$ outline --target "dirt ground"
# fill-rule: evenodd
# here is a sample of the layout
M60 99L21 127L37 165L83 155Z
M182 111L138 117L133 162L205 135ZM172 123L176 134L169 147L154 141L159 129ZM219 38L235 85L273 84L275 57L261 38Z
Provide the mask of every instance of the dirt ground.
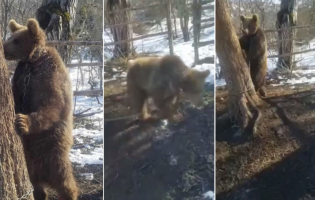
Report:
M86 165L83 167L75 166L74 164L74 175L76 179L80 191L80 195L78 199L79 200L103 200L103 166L101 165ZM58 200L58 198L55 192L55 191L50 190L49 193L49 200ZM92 173L93 175L93 180L86 180L86 178L80 175L84 173Z
M207 87L207 91L204 96L204 102L202 106L198 108L194 108L188 104L182 103L181 108L185 108L185 120L177 124L168 124L161 122L152 125L142 126L135 124L129 127L126 125L131 119L109 121L105 121L104 150L104 177L105 181L104 186L104 199L111 200L185 200L196 200L202 199L202 194L210 190L214 190L214 115L213 86ZM104 92L111 95L105 95L105 100L104 104L109 112L105 113L105 118L110 119L127 115L126 106L120 101L114 102L120 99L123 94L117 94L124 90L114 89L119 92L113 95L110 90Z
M230 120L226 121L218 121L216 125L216 188L217 200L298 200L315 199L315 117L315 85L301 84L293 87L288 85L284 86L267 86L268 98L265 99L267 106L260 108L263 114L258 126L257 135L245 137L234 135L238 128ZM221 116L227 109L226 101L227 97L227 92L221 89L217 89L216 98L216 108L217 118Z
M86 165L83 167L75 165L73 165L74 171L74 175L78 185L80 191L80 195L78 199L79 200L103 200L103 166L101 165ZM58 200L58 198L55 192L53 191L49 191L50 197L49 195L49 200ZM81 175L85 173L92 173L93 175L93 180L87 180L87 178Z
M99 164L86 164L82 166L77 163L72 163L75 179L76 179L80 194L79 195L78 200L103 200L103 165ZM92 139L88 137L80 137L76 136L74 139L74 143L71 149L80 149L81 152L93 156L90 151L94 148L97 148L104 145L102 140L95 140L92 144L88 141ZM78 118L74 120L74 128L83 127L90 130L97 130L101 128L97 124L97 120L88 118ZM50 195L49 200L57 200L58 198L55 191L50 190L49 193ZM87 145L90 146L88 150L82 147ZM83 143L77 138L83 139Z

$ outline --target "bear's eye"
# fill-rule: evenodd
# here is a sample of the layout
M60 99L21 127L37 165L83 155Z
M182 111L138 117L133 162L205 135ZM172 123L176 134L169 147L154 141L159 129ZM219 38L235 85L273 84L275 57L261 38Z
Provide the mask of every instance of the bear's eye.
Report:
M14 39L13 42L15 44L19 44L20 43L18 39Z

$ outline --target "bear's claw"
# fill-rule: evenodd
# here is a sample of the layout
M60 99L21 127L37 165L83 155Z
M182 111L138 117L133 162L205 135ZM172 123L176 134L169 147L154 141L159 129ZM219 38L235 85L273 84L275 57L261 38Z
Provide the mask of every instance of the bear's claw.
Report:
M18 129L21 134L25 135L29 134L29 117L26 115L21 114L17 114L15 119L15 123Z

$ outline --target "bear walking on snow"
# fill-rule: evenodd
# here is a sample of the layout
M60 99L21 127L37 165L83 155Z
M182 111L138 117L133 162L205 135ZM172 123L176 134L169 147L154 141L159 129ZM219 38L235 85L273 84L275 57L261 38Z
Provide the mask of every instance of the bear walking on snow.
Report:
M46 186L56 190L60 198L64 200L76 200L78 195L77 185L73 175L73 171L69 157L70 150L73 143L72 130L72 89L70 79L66 67L55 48L47 47L45 33L40 28L36 19L29 19L26 26L19 25L13 19L9 23L9 27L12 33L11 37L3 43L5 58L8 60L17 60L19 61L12 80L12 88L14 97L16 118L15 121L17 128L21 135L24 147L26 161L31 182L34 188L34 196L35 200L47 200Z
M254 15L251 17L246 17L241 15L240 19L241 19L243 27L243 34L239 40L241 47L243 51L243 55L247 63L249 64L251 77L256 90L262 97L266 97L265 84L265 80L267 72L267 42L263 30L259 27L258 16Z
M208 70L200 71L187 67L181 59L177 56L168 55L163 57L146 57L138 58L129 62L127 77L127 93L129 102L133 113L142 113L140 117L144 121L153 119L154 120L164 118L172 119L177 108L178 104L180 91L182 90L186 98L196 104L200 103L204 87L205 79L211 72ZM152 112L150 112L149 106L150 102L153 103L156 108L155 116L152 116Z

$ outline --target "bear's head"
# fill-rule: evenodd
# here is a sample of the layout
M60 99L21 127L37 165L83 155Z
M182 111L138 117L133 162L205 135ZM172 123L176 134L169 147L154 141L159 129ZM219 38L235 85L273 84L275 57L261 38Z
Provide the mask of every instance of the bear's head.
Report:
M182 82L181 87L184 93L184 98L192 102L193 104L198 105L201 103L202 97L203 92L206 78L209 76L210 72L210 70L206 70L200 71L194 69L190 69L186 71L182 80Z
M39 26L38 22L34 19L28 19L26 26L20 25L14 20L10 20L9 24L9 28L11 32L11 36L3 43L5 58L8 60L26 60L31 57L34 52L37 48L45 46L46 41L46 37L44 32Z
M256 33L259 27L259 22L258 15L255 14L251 17L246 17L243 15L240 16L241 21L243 26L242 28L243 30L243 34L246 35L252 35Z

